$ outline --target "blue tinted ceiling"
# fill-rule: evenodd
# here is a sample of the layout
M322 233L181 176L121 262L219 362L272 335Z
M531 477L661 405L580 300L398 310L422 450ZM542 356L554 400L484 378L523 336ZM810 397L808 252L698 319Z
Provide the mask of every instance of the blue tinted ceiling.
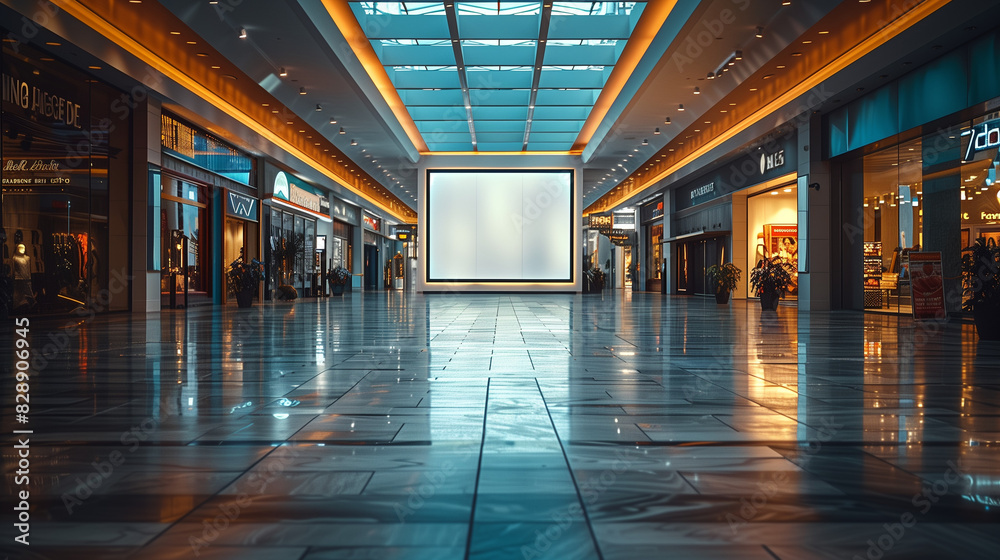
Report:
M430 150L435 151L569 151L604 86L642 12L642 2L353 2L352 9Z

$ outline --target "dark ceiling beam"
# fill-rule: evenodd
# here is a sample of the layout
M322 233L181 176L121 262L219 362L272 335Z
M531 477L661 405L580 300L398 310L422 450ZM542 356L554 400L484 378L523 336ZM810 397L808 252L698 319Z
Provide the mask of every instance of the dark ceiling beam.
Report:
M472 143L473 151L478 151L477 140L474 123L472 110L471 99L460 38L457 17L457 11L454 6L454 2L446 2L445 9L448 23L449 33L456 62L456 70L457 70L466 110L467 120Z
M522 147L522 151L527 151L533 116L544 58L544 53L548 35L549 25L551 17L552 5L551 1L547 1L542 4L535 61L533 72L532 82Z

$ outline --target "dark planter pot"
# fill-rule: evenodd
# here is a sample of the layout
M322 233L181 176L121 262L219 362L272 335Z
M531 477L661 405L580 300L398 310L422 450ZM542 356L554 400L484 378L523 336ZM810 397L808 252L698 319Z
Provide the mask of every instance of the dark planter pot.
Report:
M780 300L780 294L777 292L765 292L760 295L760 301L762 310L767 311L776 311Z
M721 292L716 292L715 297L717 304L723 305L728 304L730 297L730 291L724 291L726 292L719 291Z
M331 284L331 291L332 295L336 296L340 296L344 294L345 288L345 284Z
M253 295L254 295L252 291L241 291L236 293L237 304L239 308L248 308L252 307L253 299Z
M996 310L988 309L975 309L973 316L978 335L980 340L991 341L1000 341L1000 315Z

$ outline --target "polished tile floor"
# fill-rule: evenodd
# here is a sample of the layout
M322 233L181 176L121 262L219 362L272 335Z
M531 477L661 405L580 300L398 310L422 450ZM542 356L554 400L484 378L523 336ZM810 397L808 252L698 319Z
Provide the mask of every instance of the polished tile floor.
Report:
M44 351L31 383L30 547L13 543L14 442L4 446L5 499L0 552L13 558L462 559L902 559L998 558L1000 532L1000 346L977 343L971 324L916 324L907 317L841 312L808 314L786 306L765 317L753 303L610 292L600 295L487 295L353 294L329 300L171 312L146 317L106 316L86 323L34 322L30 335L33 347ZM14 426L11 366L4 359L4 426Z

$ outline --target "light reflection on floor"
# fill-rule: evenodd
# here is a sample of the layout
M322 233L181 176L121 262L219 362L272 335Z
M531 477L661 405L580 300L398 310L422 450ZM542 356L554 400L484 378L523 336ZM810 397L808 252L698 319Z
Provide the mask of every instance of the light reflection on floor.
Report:
M247 311L202 308L145 317L108 316L88 324L32 378L32 547L11 546L13 528L6 522L0 551L18 558L517 558L782 558L984 558L996 555L1000 488L1000 347L977 343L971 324L916 325L909 317L846 312L806 313L789 306L763 318L754 301L718 306L710 299L608 293L600 295L476 295L352 294L327 300L264 305ZM36 349L63 332L58 321L37 322L31 337ZM6 474L15 470L11 451L4 451Z

